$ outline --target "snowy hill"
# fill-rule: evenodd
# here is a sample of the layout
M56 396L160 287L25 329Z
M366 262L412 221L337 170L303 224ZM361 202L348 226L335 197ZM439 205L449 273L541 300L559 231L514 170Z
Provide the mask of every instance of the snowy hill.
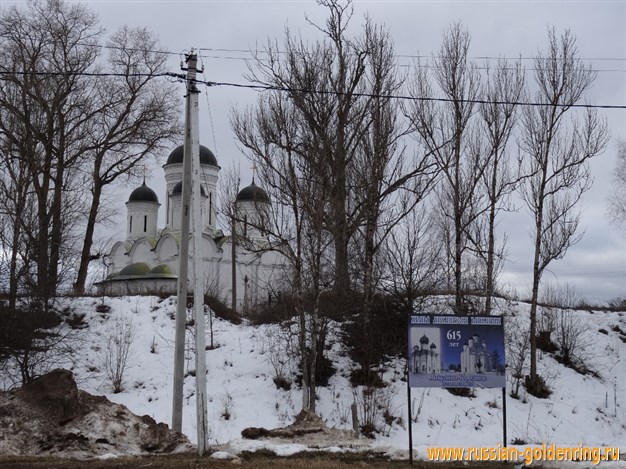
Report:
M103 394L139 415L147 414L159 422L171 423L175 298L121 297L117 298L75 298L64 300L88 326L74 331L80 344L77 352L65 367L72 370L80 388L94 394ZM517 444L541 444L623 446L626 441L626 326L626 313L571 311L572 315L585 323L587 363L597 373L583 375L563 366L547 353L540 353L539 371L554 392L547 400L520 393L520 399L507 398L508 440ZM278 364L275 326L234 325L224 320L212 319L214 349L207 350L207 388L210 445L225 445L236 450L270 447L282 454L302 449L301 445L282 445L241 438L241 431L248 427L281 428L291 423L300 409L301 393L296 384L290 390L278 389L273 380L276 366L294 367L293 361L285 360ZM413 388L414 445L422 455L425 446L494 446L502 442L502 401L500 389L476 389L474 397L456 397L445 390ZM389 360L382 376L389 386L376 391L375 397L379 408L378 423L381 431L374 441L361 438L360 442L405 458L407 453L407 389L403 380L404 360ZM363 408L363 395L352 388L347 377L353 365L339 341L331 338L332 348L326 352L338 370L326 388L319 388L318 413L329 426L348 430L352 426L350 408L354 400ZM132 335L130 354L122 382L123 391L115 394L103 362L115 327L128 327ZM186 374L184 392L183 432L194 442L196 437L193 351L186 352ZM528 305L509 303L502 306L503 312L516 318L508 327L517 327L527 321ZM193 338L188 330L188 343Z

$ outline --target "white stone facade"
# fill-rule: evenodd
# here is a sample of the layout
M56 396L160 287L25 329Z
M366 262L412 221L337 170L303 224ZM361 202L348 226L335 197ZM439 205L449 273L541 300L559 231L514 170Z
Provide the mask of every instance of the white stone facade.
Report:
M164 167L166 186L166 225L160 232L157 228L159 203L156 194L144 185L133 192L126 204L128 214L127 219L126 239L115 243L107 257L107 278L96 285L103 294L174 294L177 288L181 213L181 194L176 192L176 187L182 177L182 161L177 161L182 151L180 147L174 150ZM262 225L269 215L270 203L266 193L253 183L238 193L236 204L236 210L242 220L236 224L237 242L235 253L235 271L238 308L246 308L267 300L270 296L279 292L287 273L287 259L280 246L271 246L264 236ZM201 147L202 172L201 183L203 192L202 209L203 230L200 255L193 252L193 243L190 244L189 276L193 260L201 262L202 283L206 292L230 305L232 294L233 239L216 228L215 196L217 187L219 167L215 158L208 149ZM252 194L255 200L248 200ZM245 227L244 220L249 221Z

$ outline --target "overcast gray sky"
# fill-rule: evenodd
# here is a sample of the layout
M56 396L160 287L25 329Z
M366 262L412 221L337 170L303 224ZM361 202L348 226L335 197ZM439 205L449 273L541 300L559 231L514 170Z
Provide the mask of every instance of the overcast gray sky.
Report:
M530 58L547 44L547 28L553 26L559 31L569 28L575 33L581 57L588 59L598 71L596 83L585 99L592 104L626 105L626 1L618 1L388 1L354 1L353 31L359 29L365 14L388 28L394 41L400 65L411 66L414 55L430 55L439 48L443 32L453 22L460 21L472 35L471 56L477 59L500 56ZM319 24L323 23L327 11L312 1L121 1L93 0L87 2L98 14L104 27L111 32L124 24L145 26L158 33L165 50L183 54L192 47L198 49L206 80L243 83L249 53L241 52L260 47L270 38L282 38L286 26L312 40L320 37L319 32L306 23L305 16ZM615 138L625 138L626 109L604 111L613 138L606 152L591 163L595 185L585 196L582 206L584 238L563 260L553 263L544 280L572 283L580 294L593 300L603 300L626 295L626 245L623 234L606 218L606 201L611 185L611 172L615 162ZM200 141L215 152L222 168L240 164L243 184L250 180L250 164L242 158L229 124L230 107L241 109L254 104L258 92L228 87L215 87L204 91L200 98ZM502 221L501 227L509 236L509 257L502 280L514 286L522 293L529 291L532 250L528 213L523 209ZM162 169L154 170L149 182L163 200ZM180 56L171 55L171 71L179 72ZM532 68L532 60L523 60L526 68ZM532 79L532 72L527 70L527 80ZM181 101L184 93L181 83Z

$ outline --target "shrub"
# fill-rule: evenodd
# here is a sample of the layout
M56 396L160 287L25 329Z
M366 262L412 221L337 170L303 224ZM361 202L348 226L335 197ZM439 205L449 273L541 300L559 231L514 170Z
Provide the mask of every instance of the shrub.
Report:
M527 370L529 358L530 345L528 325L518 316L507 316L505 323L505 340L507 361L510 370L507 374L511 382L511 397L519 399L519 390Z
M104 368L113 388L113 393L120 393L123 389L123 379L127 366L132 344L135 334L135 329L131 317L116 316L105 338L106 340L102 358Z
M376 433L380 433L388 436L393 424L402 420L398 417L395 417L391 407L392 399L392 391L388 388L381 388L365 386L353 389L354 401L356 405L359 423L359 427L361 434L369 438L374 438Z
M466 388L446 388L449 393L455 396L460 397L474 398L476 396L475 392L473 388L468 388L464 387Z
M541 376L537 375L535 379L531 378L531 375L526 375L524 385L528 393L536 397L541 398L546 398L550 396L552 392L548 387L545 381Z
M373 299L372 309L370 317L366 320L360 312L363 302L362 297L355 294L349 316L342 324L342 333L344 342L349 349L352 358L356 363L363 364L367 363L371 367L377 366L389 357L405 357L407 352L407 317L405 308L388 295L376 295ZM371 385L369 381L369 370L361 371L363 379L354 381L356 384Z
M259 305L250 312L249 316L252 323L256 325L269 324L277 324L290 319L293 317L296 311L296 306L294 298L289 294L280 293L274 298L265 303Z
M73 329L63 328L63 315L52 304L45 304L39 301L30 301L13 308L5 304L0 306L0 360L6 361L4 369L8 370L8 378L15 384L25 384L40 375L59 365L72 350ZM13 369L17 370L21 379L19 383L14 379ZM70 309L66 314L74 314Z

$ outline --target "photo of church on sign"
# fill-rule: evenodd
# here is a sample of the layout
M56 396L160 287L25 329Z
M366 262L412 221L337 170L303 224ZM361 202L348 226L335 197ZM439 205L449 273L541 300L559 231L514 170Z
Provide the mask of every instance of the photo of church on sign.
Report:
M460 357L461 361L461 372L466 373L478 373L493 372L497 371L496 367L499 357L497 351L489 352L487 341L474 334L468 340L463 346L463 350Z
M414 344L411 350L410 364L410 368L413 373L439 373L441 369L441 362L439 342L439 330L431 328L423 328L427 330L416 329L413 331L415 336L422 332L423 333L417 342L412 341ZM426 333L431 331L430 338Z

